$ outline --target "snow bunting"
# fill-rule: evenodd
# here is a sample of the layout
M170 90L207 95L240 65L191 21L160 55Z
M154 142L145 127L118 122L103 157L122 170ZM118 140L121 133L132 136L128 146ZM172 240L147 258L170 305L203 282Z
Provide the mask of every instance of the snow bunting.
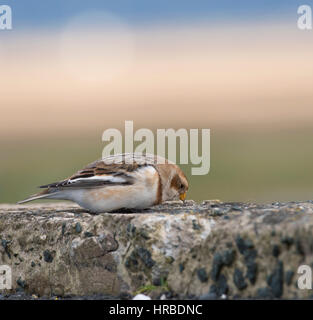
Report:
M133 153L126 153L103 158L90 164L67 179L58 182L45 185L39 188L46 188L41 192L19 202L19 204L38 199L48 199L69 200L75 202L92 213L108 212L124 208L135 209L143 209L170 200L185 200L188 184L187 178L181 169L175 164L166 159L150 154L145 155Z

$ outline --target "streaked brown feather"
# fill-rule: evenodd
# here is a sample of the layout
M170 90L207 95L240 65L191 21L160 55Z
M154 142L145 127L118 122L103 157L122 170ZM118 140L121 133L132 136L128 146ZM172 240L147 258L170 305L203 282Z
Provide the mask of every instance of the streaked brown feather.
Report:
M130 155L127 154L123 155L118 155L110 157L95 161L89 164L85 167L74 174L67 179L57 182L41 186L39 188L47 188L70 187L88 187L88 183L90 187L94 186L94 187L106 185L113 185L109 182L100 181L84 182L80 184L71 185L69 182L77 179L95 177L93 176L109 175L117 177L118 176L125 178L126 182L120 184L131 184L132 181L128 174L137 170L142 167L151 165L155 166L157 158L152 156L151 157L137 156L130 158ZM131 159L132 163L128 163Z

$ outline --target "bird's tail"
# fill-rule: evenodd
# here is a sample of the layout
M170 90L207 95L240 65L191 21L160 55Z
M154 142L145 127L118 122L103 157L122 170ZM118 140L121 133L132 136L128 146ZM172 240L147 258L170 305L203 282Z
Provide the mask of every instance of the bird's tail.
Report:
M29 197L24 200L17 202L19 204L27 203L28 202L39 199L45 198L49 198L51 195L50 191L48 190L50 189L45 189L45 190L39 193L33 195Z

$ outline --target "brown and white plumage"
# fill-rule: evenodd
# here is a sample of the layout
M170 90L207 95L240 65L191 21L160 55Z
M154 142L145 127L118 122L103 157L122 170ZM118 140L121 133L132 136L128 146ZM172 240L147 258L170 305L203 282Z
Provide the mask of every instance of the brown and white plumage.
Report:
M188 182L183 172L176 164L172 163L166 159L153 155L146 155L127 153L107 157L90 164L67 179L39 187L46 189L42 192L32 196L20 202L21 203L44 198L48 199L71 200L92 212L108 212L122 208L141 209L162 203L163 201L179 199L184 200L188 189Z

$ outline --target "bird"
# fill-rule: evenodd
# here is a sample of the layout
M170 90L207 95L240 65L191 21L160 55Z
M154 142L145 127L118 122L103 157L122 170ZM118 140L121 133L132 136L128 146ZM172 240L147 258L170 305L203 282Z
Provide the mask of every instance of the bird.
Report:
M165 201L176 200L180 200L185 201L186 196L189 186L186 176L179 166L165 158L153 154L131 153L122 153L108 156L91 163L68 178L57 182L44 185L39 187L45 189L41 192L33 195L17 203L20 204L39 199L46 199L69 200L78 204L78 205L92 213L110 212L123 209L145 209L154 205L158 205Z

